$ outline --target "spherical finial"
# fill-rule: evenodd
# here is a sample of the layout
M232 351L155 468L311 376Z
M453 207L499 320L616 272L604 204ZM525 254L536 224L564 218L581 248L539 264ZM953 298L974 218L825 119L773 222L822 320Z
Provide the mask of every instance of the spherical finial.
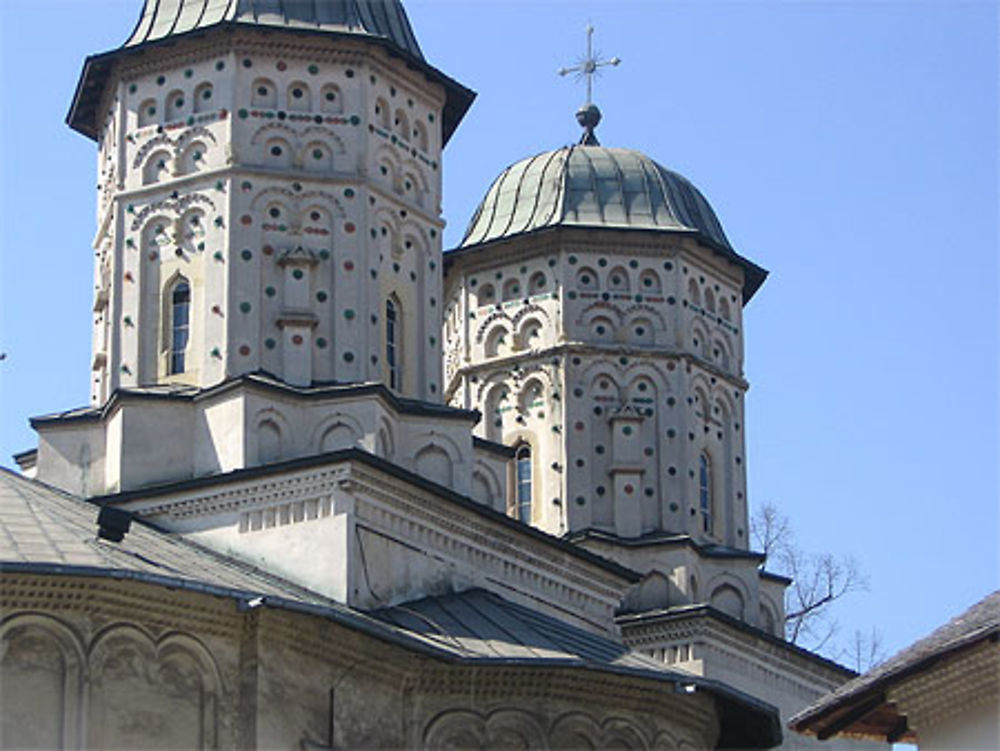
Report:
M580 143L584 145L599 145L594 131L601 120L601 113L599 109L596 105L590 103L581 107L576 114L576 118L581 127L583 127L585 131L581 139Z
M590 130L595 129L600 122L602 116L598 107L593 104L588 104L583 106L577 111L576 116L578 123L584 128Z

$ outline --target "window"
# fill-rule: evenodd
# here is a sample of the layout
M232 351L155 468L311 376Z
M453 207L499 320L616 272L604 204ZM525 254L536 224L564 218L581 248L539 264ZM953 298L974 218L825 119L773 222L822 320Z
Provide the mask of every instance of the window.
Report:
M702 453L699 458L699 501L702 526L702 531L707 534L713 534L713 529L711 464L707 453Z
M400 332L401 318L398 301L392 297L387 300L385 313L386 323L386 363L388 371L389 388L399 389L401 385L400 346Z
M532 462L530 445L524 444L517 449L516 456L516 512L518 520L527 524L531 522L532 480Z
M170 324L171 338L169 358L169 374L176 374L185 372L185 355L189 337L190 307L190 285L185 281L181 281L174 286L171 296L171 315Z

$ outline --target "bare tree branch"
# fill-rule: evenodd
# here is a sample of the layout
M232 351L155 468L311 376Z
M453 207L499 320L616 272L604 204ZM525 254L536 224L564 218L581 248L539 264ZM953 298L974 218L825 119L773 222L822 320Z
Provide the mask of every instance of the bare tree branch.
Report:
M868 582L853 558L838 558L829 553L820 554L806 553L795 544L793 532L788 518L772 504L765 504L754 512L751 524L751 538L762 551L775 571L791 578L793 582L785 591L785 628L787 641L798 644L806 644L816 651L830 645L837 632L837 624L830 614L831 606L850 592L868 589Z
M751 536L755 545L767 556L773 552L790 544L791 540L791 530L788 518L783 514L772 504L766 504L755 509L751 523Z
M873 626L870 633L866 634L859 630L855 630L852 641L837 659L845 662L858 672L866 672L884 661L886 656L881 633Z

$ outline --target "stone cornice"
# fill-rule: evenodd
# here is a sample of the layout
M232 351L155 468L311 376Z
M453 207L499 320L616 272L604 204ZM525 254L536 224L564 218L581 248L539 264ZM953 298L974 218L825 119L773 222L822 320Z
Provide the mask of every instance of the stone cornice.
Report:
M603 611L609 616L620 600L626 582L602 568L579 559L566 551L525 544L520 533L500 528L482 517L455 513L454 507L433 494L419 493L384 476L359 467L354 469L344 485L362 495L356 507L359 525L369 524L389 535L428 551L432 550L463 561L483 573L489 578L491 574L511 588L533 590L554 605L562 604L571 614L577 606L588 612Z
M712 645L730 657L772 672L778 665L786 678L815 691L817 679L832 689L857 674L843 666L729 617L707 606L676 614L666 613L620 622L626 643L643 651L683 640L693 640Z
M569 225L544 228L509 238L503 238L478 246L449 249L444 256L446 269L459 264L467 273L495 267L501 263L515 263L522 260L554 253L621 253L623 245L627 245L628 257L654 257L659 260L676 258L683 254L698 253L698 261L708 266L737 289L744 283L734 275L732 268L735 264L730 258L683 232L666 229L651 229L600 227L581 227ZM703 252L707 247L713 253L706 257Z
M678 360L689 366L695 366L745 392L749 389L749 382L741 377L725 372L712 363L684 350L663 346L643 348L617 344L602 345L579 342L565 342L552 347L542 348L525 352L518 352L502 357L491 358L480 363L459 365L446 390L446 394L452 394L459 380L463 377L502 370L509 370L513 365L535 360L548 361L554 356L585 355L614 358L620 357L641 358L645 360Z
M348 465L336 464L311 471L299 472L293 477L288 476L296 470L249 478L234 478L229 484L213 485L202 490L188 493L179 490L154 501L142 502L142 490L131 494L137 502L134 508L141 516L155 520L160 516L175 521L191 518L261 509L279 503L287 504L327 495L349 476Z
M363 634L345 628L326 619L313 617L309 614L291 612L274 609L266 609L261 613L260 628L262 637L336 670L342 674L354 673L381 678L396 686L404 681L410 669L405 660L413 655L400 646L373 639L371 634ZM394 655L394 659L388 658L387 649Z

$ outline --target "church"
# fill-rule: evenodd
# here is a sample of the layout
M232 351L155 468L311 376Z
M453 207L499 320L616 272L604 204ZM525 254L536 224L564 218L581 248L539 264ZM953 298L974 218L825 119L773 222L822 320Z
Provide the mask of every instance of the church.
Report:
M2 740L9 748L532 749L812 748L818 742L783 728L788 718L855 674L783 639L785 577L770 573L750 546L744 434L743 314L767 273L732 247L710 204L692 183L641 152L600 144L600 111L587 97L578 144L532 155L508 167L488 187L458 248L442 248L441 175L445 149L476 95L425 58L400 0L149 0L122 47L86 58L68 118L68 126L98 145L90 405L32 419L39 445L15 457L22 473L0 472L3 589Z

